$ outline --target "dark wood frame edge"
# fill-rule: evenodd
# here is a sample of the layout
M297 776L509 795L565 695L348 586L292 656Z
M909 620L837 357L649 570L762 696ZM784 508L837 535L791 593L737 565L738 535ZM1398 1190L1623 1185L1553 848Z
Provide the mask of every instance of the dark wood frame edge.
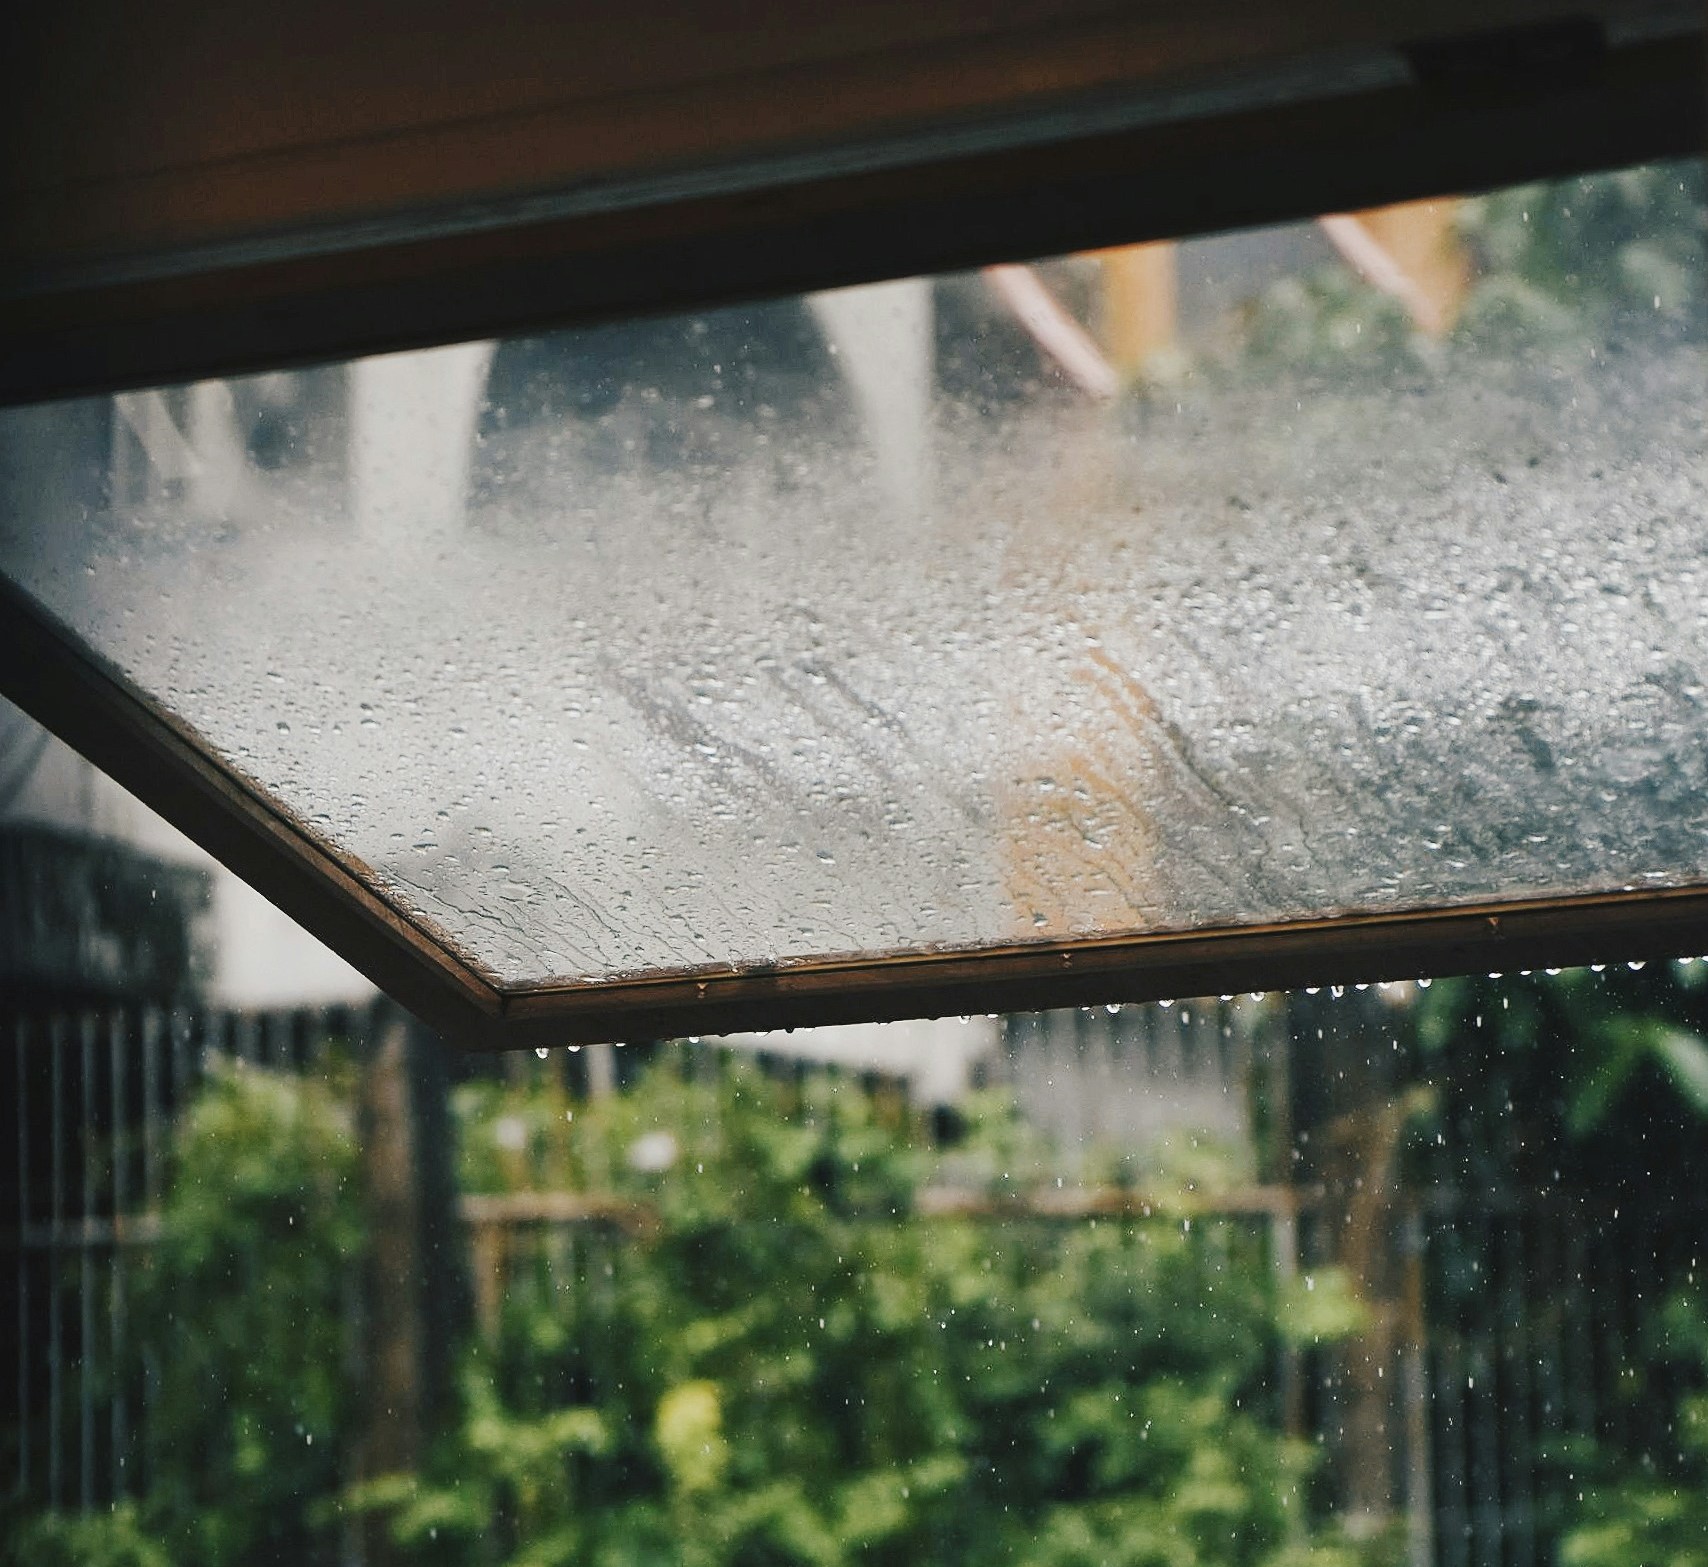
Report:
M1708 886L1624 891L1204 930L780 965L772 969L643 976L603 983L506 989L478 973L367 884L360 867L339 857L231 770L25 593L0 577L0 690L346 958L376 984L458 1045L483 1049L642 1039L931 1016L1014 1011L1597 962L1635 961L1708 952Z
M356 864L342 859L208 751L194 731L174 720L28 594L0 576L0 691L348 960L387 993L437 1027L460 1033L500 1018L502 1001L496 986L453 957L409 916L375 893Z
M1708 954L1708 887L1694 886L1480 903L1476 905L988 949L780 967L771 971L644 978L591 987L544 987L505 993L503 1022L490 1037L492 1043L550 1045L1069 1007L1639 960Z
M1514 81L1408 85L1230 112L865 172L807 177L783 186L424 238L380 235L365 248L0 300L0 403L33 401L690 308L855 282L1261 223L1695 153L1703 147L1704 34L1623 42L1578 70Z

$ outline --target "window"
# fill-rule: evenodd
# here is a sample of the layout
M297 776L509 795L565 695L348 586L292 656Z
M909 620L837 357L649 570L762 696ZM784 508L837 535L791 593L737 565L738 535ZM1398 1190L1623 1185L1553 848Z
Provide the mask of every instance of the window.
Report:
M1473 944L1502 966L1574 956L1571 909L1595 909L1597 956L1690 942L1704 871L1698 744L1702 191L1699 164L1682 162L1273 229L1154 245L19 411L7 422L16 500L3 556L17 634L94 731L130 733L134 788L162 787L266 879L316 878L322 928L370 971L456 1029L519 1042L1267 986L1277 977L1371 978L1424 970Z
M1392 18L1296 4L1120 15L1057 0L977 17L934 1L902 8L698 8L692 17L338 18L343 45L309 12L35 12L0 53L7 215L0 272L0 687L353 959L393 1000L254 1007L219 995L220 885L194 869L37 820L0 831L0 1142L14 1346L0 1384L1 1554L50 1563L1161 1563L1337 1567L1698 1561L1704 1536L1702 1217L1692 1192L1708 1103L1701 744L1704 298L1700 8L1605 1L1571 17L1515 0ZM44 750L0 742L0 815L32 789ZM786 1029L940 1015L893 1031Z

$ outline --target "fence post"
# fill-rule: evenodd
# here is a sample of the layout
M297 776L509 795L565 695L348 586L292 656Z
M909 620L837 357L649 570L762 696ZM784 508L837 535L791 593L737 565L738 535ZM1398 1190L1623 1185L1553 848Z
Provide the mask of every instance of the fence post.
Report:
M362 1407L356 1453L358 1478L367 1479L415 1468L422 1449L422 1396L420 1372L424 1332L420 1309L419 1208L414 1166L407 1066L409 1025L402 1013L382 1004L377 1005L363 1054L359 1109L359 1163L369 1239L364 1278ZM370 1520L363 1531L364 1561L381 1565L393 1559L383 1522Z
M455 1205L453 1147L448 1108L448 1076L441 1042L395 1006L382 1002L375 1005L363 1052L359 1118L360 1166L370 1240L364 1273L362 1411L356 1450L357 1476L364 1479L417 1469L435 1418L444 1415L450 1399L454 1345L462 1326L464 1291L446 1283L463 1279ZM383 1526L377 1522L363 1530L363 1556L370 1567L380 1567L395 1559Z
M1324 1190L1323 1260L1342 1265L1369 1315L1366 1328L1333 1352L1334 1380L1322 1390L1332 1396L1335 1439L1329 1446L1338 1507L1353 1534L1373 1539L1402 1524L1413 1547L1421 1530L1404 1512L1416 1498L1418 1476L1427 1473L1428 1454L1410 1452L1408 1444L1427 1434L1427 1422L1406 1406L1420 1391L1406 1370L1410 1341L1422 1339L1423 1322L1409 1320L1404 1260L1398 1256L1403 1228L1398 1156L1408 1123L1423 1103L1420 1090L1398 1082L1379 1003L1356 994L1337 998L1294 995L1288 1009L1296 1043L1294 1105L1301 1130L1309 1133L1305 1174L1321 1182ZM1415 1308L1421 1319L1421 1290Z
M457 1140L450 1107L451 1069L448 1043L413 1019L409 1019L407 1052L415 1177L417 1183L420 1261L417 1287L422 1295L422 1414L429 1434L454 1413L456 1355L473 1317L466 1236L458 1208Z

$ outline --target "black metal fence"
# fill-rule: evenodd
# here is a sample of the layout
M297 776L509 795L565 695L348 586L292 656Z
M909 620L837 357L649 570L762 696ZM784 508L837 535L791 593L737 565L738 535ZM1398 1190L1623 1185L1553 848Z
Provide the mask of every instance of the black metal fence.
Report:
M147 1399L146 1354L141 1384L119 1371L139 1360L127 1342L130 1270L153 1235L174 1119L216 1059L239 1060L287 1072L313 1069L339 1041L359 1044L370 1022L365 1008L253 1012L142 1007L36 1013L12 1018L6 1028L5 1094L0 1096L0 1143L15 1152L0 1180L5 1242L16 1283L0 1311L11 1329L11 1420L4 1426L16 1493L52 1507L90 1509L133 1491L137 1424Z
M1401 1183L1360 1217L1361 1192L1279 1180L1286 1162L1253 1146L1246 1182L1204 1200L1207 1219L1258 1231L1273 1266L1285 1275L1345 1262L1368 1295L1369 1321L1359 1335L1278 1368L1277 1417L1324 1443L1344 1515L1395 1532L1412 1567L1545 1567L1576 1479L1573 1438L1640 1446L1668 1391L1632 1382L1642 1325L1675 1281L1699 1272L1708 1208L1695 1197L1635 1209L1591 1195L1455 1185L1449 1149L1425 1179ZM3 1446L18 1504L89 1510L138 1491L139 1430L150 1406L151 1347L132 1344L127 1298L154 1235L175 1118L215 1061L242 1061L284 1072L322 1070L336 1050L359 1056L377 1023L367 1008L256 1012L146 1007L14 1016L5 1026L0 1144L15 1152L0 1180L15 1285L0 1308L12 1329ZM1001 1072L1031 1114L1066 1143L1114 1146L1206 1120L1211 1132L1248 1143L1285 1094L1285 1015L1222 1003L1191 1010L1135 1009L1015 1020L1006 1031ZM626 1246L624 1214L582 1193L462 1198L479 1326L490 1328L508 1291L542 1291L591 1334L617 1330L600 1313ZM1047 1223L1131 1210L1134 1189L1072 1180L1041 1193L1026 1218ZM622 1092L633 1058L583 1054L573 1067L584 1090ZM929 1192L925 1211L980 1212L976 1193ZM850 1091L897 1096L898 1082L849 1077ZM1362 1261L1348 1236L1365 1223L1381 1263ZM546 1070L529 1056L507 1070ZM772 1071L806 1072L798 1063L772 1062ZM693 1070L719 1069L704 1051Z

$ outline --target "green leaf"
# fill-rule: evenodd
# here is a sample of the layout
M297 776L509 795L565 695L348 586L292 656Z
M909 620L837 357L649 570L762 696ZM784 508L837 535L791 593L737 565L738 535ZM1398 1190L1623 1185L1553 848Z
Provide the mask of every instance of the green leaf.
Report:
M1627 1085L1644 1052L1643 1040L1634 1029L1614 1024L1597 1031L1600 1047L1587 1072L1575 1086L1568 1107L1566 1119L1569 1133L1575 1137L1584 1136L1601 1126Z
M1357 1335L1369 1325L1369 1313L1346 1269L1332 1266L1312 1269L1289 1281L1282 1296L1278 1322L1283 1338L1296 1346L1307 1347Z
M1697 1035L1678 1029L1664 1028L1657 1030L1652 1039L1652 1049L1679 1092L1698 1114L1708 1116L1708 1043Z

